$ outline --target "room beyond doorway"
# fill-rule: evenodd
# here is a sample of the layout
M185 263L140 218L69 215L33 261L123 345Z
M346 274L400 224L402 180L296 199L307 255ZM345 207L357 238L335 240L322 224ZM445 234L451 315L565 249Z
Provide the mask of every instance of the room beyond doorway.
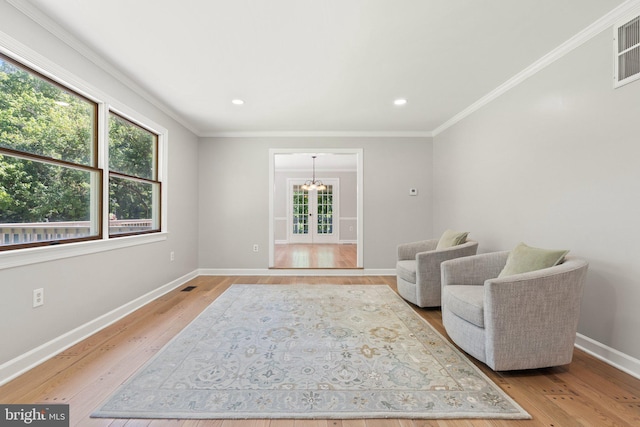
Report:
M275 244L275 261L274 268L297 268L320 269L350 269L357 268L357 245L353 244Z
M363 268L362 244L363 240L362 215L363 208L362 193L362 149L270 149L269 250L269 268L311 269L316 268ZM324 185L318 191L314 188L308 189L302 185L312 178L320 178Z

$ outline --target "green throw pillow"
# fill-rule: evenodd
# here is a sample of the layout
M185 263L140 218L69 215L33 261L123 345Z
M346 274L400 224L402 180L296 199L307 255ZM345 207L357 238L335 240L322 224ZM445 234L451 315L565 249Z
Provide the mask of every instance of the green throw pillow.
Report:
M443 249L455 246L466 242L466 239L469 232L458 232L448 229L443 234L439 240L436 249L437 250Z
M570 251L566 250L550 250L531 247L521 243L512 250L508 256L506 264L498 277L503 277L533 271L550 267L560 264L564 259L565 255Z

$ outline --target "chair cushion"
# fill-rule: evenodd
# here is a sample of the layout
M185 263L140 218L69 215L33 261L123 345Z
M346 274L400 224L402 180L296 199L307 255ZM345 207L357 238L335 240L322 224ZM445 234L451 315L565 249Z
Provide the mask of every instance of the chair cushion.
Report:
M444 287L442 305L447 307L450 311L459 317L479 327L484 328L484 286L476 285L451 285Z
M417 262L414 260L402 260L397 262L396 270L397 276L408 282L416 284L416 276Z
M443 249L459 245L466 242L466 239L469 232L459 232L448 229L444 232L440 238L436 247L436 251L437 250Z
M559 264L563 262L565 255L570 251L566 250L552 250L530 247L523 243L519 243L509 254L505 265L498 278L548 268Z

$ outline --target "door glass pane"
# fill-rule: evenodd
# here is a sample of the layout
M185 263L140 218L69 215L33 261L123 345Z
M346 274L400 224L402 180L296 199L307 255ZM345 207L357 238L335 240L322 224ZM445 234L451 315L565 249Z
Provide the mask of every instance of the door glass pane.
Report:
M308 191L301 188L301 185L293 185L293 201L292 205L293 209L293 235L305 235L309 233L309 206Z
M333 185L327 185L325 190L318 191L317 198L317 234L328 235L333 233Z

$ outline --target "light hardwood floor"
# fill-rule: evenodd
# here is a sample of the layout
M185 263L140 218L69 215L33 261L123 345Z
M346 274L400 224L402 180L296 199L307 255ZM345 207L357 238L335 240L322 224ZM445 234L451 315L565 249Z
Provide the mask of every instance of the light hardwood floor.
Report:
M331 269L348 269L357 268L357 245L353 244L276 244L274 255L274 268L303 268L320 269L324 268Z
M395 278L387 276L347 277L309 277L299 276L277 277L244 276L240 277L202 276L187 283L198 287L190 292L179 292L184 286L165 295L0 388L0 403L62 403L70 405L71 426L152 427L165 426L178 427L426 427L430 426L447 427L478 426L496 427L517 426L527 427L594 426L640 426L640 381L578 350L574 354L574 360L570 365L554 368L517 372L495 373L482 364L476 363L480 368L533 416L532 420L511 421L501 420L420 420L394 419L338 420L161 420L91 419L89 414L122 383L233 283L282 284L387 284L395 290ZM417 312L445 336L439 309L416 309Z

